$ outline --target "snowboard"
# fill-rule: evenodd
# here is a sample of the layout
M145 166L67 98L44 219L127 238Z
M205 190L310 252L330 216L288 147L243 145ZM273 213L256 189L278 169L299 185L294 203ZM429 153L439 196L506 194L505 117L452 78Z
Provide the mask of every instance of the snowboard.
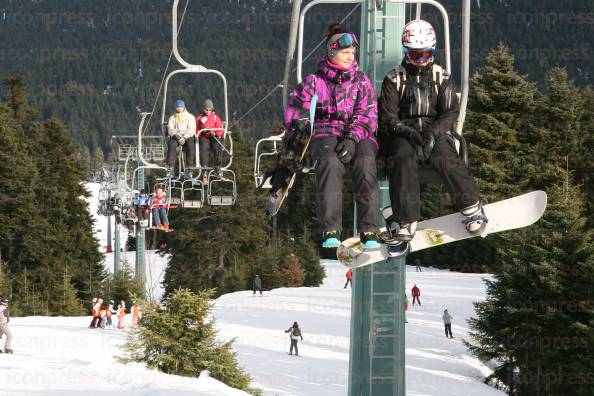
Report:
M409 242L409 250L404 254L479 236L484 237L490 234L528 226L536 222L543 215L547 202L547 197L545 191L534 191L519 196L489 204L483 207L488 220L485 230L479 235L469 234L462 222L463 217L460 213L456 213L419 222L414 238ZM345 267L354 268L364 266L402 255L402 246L389 244L381 244L380 248L374 249L365 249L358 237L352 237L342 242L337 251L337 258ZM385 227L380 230L380 234L388 232Z
M282 178L281 188L273 189L272 188L268 196L267 212L272 217L277 214L289 193L297 177L297 173L290 170L283 165L279 164L276 168L268 172L264 178L260 186L269 185L273 186L278 183L273 183L273 178ZM309 113L310 129L310 133L305 136L300 137L299 142L299 149L297 154L299 158L299 162L303 164L306 157L310 141L313 134L313 128L315 116L315 111L318 95L314 94L311 99Z

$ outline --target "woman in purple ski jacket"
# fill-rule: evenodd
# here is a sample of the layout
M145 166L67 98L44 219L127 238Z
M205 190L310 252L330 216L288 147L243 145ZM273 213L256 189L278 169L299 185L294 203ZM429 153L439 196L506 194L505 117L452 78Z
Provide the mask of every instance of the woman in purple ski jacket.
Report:
M311 161L315 164L316 184L316 205L324 247L334 248L339 246L342 227L342 188L346 167L349 165L357 208L357 221L361 239L367 248L379 247L377 234L379 207L379 189L377 180L376 159L378 147L375 135L377 127L377 101L373 86L367 76L359 70L355 57L358 42L354 34L343 31L338 23L329 26L326 43L327 55L319 62L317 72L309 75L294 90L289 100L285 115L285 146L282 158L297 161L296 149L290 143L294 134L308 134L310 130L310 107L313 96L317 95L312 138L308 151Z

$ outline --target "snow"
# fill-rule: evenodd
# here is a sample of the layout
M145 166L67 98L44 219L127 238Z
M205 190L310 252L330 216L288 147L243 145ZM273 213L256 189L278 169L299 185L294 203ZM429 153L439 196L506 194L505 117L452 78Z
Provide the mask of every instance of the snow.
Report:
M235 339L234 347L239 362L254 379L254 385L263 389L267 396L293 396L306 395L343 396L347 394L351 289L344 289L345 271L337 261L324 260L327 276L321 288L282 288L264 292L263 297L244 291L223 295L215 301L213 313L221 339ZM190 378L164 374L137 364L121 364L115 358L123 354L120 345L125 341L126 331L117 330L87 329L91 317L26 317L11 319L14 355L0 354L0 395L100 395L124 393L128 396L145 395L247 395L208 377ZM406 328L406 395L413 396L447 395L452 396L504 396L503 392L491 388L482 382L492 370L468 353L461 340L468 339L467 319L475 314L471 302L485 299L484 274L463 274L424 267L422 272L416 272L414 267L407 267L407 290L412 303L411 289L414 283L420 288L422 306L409 306ZM150 251L147 261L155 300L161 295L160 280L168 259ZM299 357L288 356L289 338L283 331L298 320L305 340L299 342ZM454 339L445 338L441 316L446 308L454 318L452 328ZM102 247L105 247L105 219L99 217L96 231L101 230ZM113 268L113 257L106 255L105 267ZM134 256L132 251L126 257L133 268ZM89 185L96 195L98 185Z
M266 395L304 395L345 396L348 391L349 334L351 289L344 289L345 271L337 261L324 260L327 276L321 288L283 288L265 292L263 297L253 296L251 290L227 294L217 299L213 313L220 330L219 335L228 339L234 338L239 361L253 377L256 384L264 390ZM474 315L472 302L484 299L485 289L482 279L486 274L465 274L428 268L416 273L415 267L407 267L407 292L412 305L411 289L415 283L420 288L422 306L409 306L406 328L406 394L416 396L443 395L446 388L448 396L492 396L506 394L481 383L492 371L477 359L470 355L461 341L468 338L468 326L465 320ZM290 326L296 320L302 329L304 340L299 342L299 357L288 356L289 340L284 331ZM446 339L441 317L446 308L453 317L452 331L454 339Z

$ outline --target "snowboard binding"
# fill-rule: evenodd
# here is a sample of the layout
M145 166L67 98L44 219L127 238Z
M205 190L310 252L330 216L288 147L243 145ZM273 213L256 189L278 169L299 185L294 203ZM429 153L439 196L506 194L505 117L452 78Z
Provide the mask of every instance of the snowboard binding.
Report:
M407 232L411 235L399 235L401 225L393 216L392 208L388 206L381 210L381 214L384 219L386 226L386 231L381 233L378 235L382 243L386 244L388 255L393 258L404 256L410 252L410 242L414 236L414 231L409 228Z
M478 202L461 210L461 214L465 217L462 221L466 229L470 234L475 235L481 235L486 228L488 221L488 219L483 208L484 203L481 199ZM478 228L474 228L472 227L478 225Z

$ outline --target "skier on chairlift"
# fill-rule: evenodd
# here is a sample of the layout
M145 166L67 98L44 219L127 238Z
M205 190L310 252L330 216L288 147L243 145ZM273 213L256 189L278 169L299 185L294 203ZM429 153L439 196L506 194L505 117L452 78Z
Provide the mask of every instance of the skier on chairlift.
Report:
M195 137L196 124L195 117L187 111L183 100L179 99L175 101L176 113L170 116L168 124L168 143L166 160L166 164L168 168L168 176L173 178L175 171L175 165L178 146L184 147L185 155L185 177L192 178L190 167L194 166L195 158Z
M389 191L393 214L386 220L394 241L409 241L413 239L420 214L420 189L418 173L419 164L425 163L438 172L456 207L461 211L466 229L470 234L480 234L485 228L488 220L482 208L479 189L463 159L458 155L452 133L460 110L458 97L449 73L433 61L437 39L434 28L425 20L413 20L405 25L402 35L404 58L401 64L387 74L383 81L378 104L379 112L379 123L378 136L380 147L380 155L385 161L385 167L389 182Z
M281 158L289 169L300 169L301 165L295 143L295 136L303 136L310 133L309 115L312 98L317 93L317 99L312 137L308 150L312 164L315 163L317 215L322 233L323 247L334 248L339 247L342 228L342 192L344 175L349 166L357 208L357 222L361 240L367 248L379 248L378 229L379 193L375 160L378 148L375 135L377 126L377 105L373 85L365 74L359 70L355 57L358 42L355 34L343 31L339 24L331 24L326 35L326 54L318 64L318 71L307 76L296 88L289 99L285 115L285 127L284 148Z

